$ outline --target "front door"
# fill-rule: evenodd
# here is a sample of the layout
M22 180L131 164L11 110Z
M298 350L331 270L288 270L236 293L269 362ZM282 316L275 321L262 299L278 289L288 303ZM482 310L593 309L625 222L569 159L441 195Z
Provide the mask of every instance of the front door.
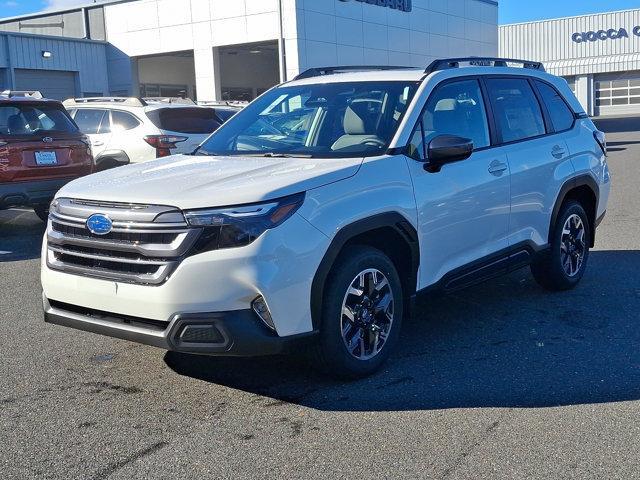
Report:
M419 288L424 288L439 281L447 274L485 258L508 247L508 231L510 207L510 174L507 159L504 154L490 148L490 137L485 104L479 82L474 79L462 79L439 85L430 96L411 141L409 166L412 175L418 211L418 233L420 238L421 260L419 279ZM455 163L445 164L438 173L429 173L424 169L429 141L442 134L456 135L474 140L474 151L470 158Z

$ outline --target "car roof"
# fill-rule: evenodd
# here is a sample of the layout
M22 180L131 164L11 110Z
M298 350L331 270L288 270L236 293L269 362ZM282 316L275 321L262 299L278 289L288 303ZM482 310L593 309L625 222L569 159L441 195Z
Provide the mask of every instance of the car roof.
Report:
M565 79L551 74L545 71L542 65L535 62L494 58L485 60L496 62L493 66L460 66L457 61L483 61L481 58L453 59L456 67L434 68L412 68L368 67L346 67L349 71L341 71L341 67L322 69L312 69L308 75L306 71L296 79L281 85L285 87L324 84L376 82L394 81L411 82L432 81L436 84L444 80L457 77L502 75L503 76L524 76L543 80L555 86L563 95L575 112L580 113L584 112L584 108L570 90ZM523 63L526 67L504 66L505 62ZM447 60L440 60L431 64L438 66L438 62L447 62Z
M304 85L330 83L386 81L392 81L416 82L425 80L436 74L440 77L455 77L469 75L511 74L526 75L532 75L536 73L546 74L543 64L535 61L495 57L474 57L463 57L440 59L435 60L426 67L416 67L373 65L318 67L307 69L286 85Z
M286 83L287 86L308 85L322 83L337 83L360 82L385 81L419 81L425 77L425 73L423 68L408 68L403 68L384 70L376 70L354 71L335 73L325 75L321 75L298 79Z
M59 100L43 98L42 99L30 97L22 97L18 96L12 97L4 96L0 95L0 104L5 103L13 103L36 104L62 104Z
M295 79L285 84L287 86L309 85L329 83L401 81L407 82L423 80L430 76L440 72L447 72L449 77L462 76L477 76L503 74L504 75L518 75L533 76L541 78L555 77L543 71L517 67L495 67L471 66L469 67L454 68L443 70L438 70L428 73L422 68L412 68L376 71L358 71L320 75L299 79Z

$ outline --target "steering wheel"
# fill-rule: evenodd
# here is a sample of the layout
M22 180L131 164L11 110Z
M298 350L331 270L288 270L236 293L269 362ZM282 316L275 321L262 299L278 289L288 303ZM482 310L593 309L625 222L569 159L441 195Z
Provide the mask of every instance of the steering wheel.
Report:
M384 148L387 144L382 140L378 138L370 138L361 142L362 145L373 146L381 148Z

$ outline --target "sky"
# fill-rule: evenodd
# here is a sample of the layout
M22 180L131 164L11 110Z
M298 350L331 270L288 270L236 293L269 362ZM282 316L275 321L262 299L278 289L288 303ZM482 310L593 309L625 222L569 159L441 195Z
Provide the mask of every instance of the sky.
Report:
M499 0L499 23L503 24L508 23L513 23L562 17L629 9L640 7L640 0Z
M640 7L640 0L499 0L499 20L501 24L508 23L522 22L552 18L635 8ZM87 0L0 0L0 18L39 11L50 8L67 7L89 2Z
M89 3L91 0L0 0L0 17L7 17L40 11L47 9L54 8L76 6L74 5Z

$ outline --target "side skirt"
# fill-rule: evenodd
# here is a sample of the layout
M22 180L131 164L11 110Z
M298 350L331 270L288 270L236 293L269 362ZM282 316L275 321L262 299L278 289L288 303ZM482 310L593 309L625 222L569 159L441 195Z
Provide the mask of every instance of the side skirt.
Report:
M436 283L416 292L415 299L437 292L446 293L454 292L499 276L504 275L530 265L536 256L543 255L549 250L549 245L539 246L532 242L523 242L458 268L448 273Z

